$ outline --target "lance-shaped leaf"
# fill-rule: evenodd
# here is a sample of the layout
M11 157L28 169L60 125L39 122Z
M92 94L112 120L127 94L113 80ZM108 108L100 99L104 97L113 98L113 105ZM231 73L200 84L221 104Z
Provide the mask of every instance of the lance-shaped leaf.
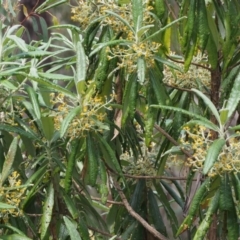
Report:
M2 172L0 178L0 186L2 186L2 185L8 176L10 172L12 166L16 155L18 143L18 137L14 137L14 138L10 146L6 157L4 162Z
M221 139L216 139L209 148L204 162L203 173L203 174L207 174L212 167L215 162L217 159L222 149L226 142L225 139L219 138Z
M64 88L58 85L51 82L46 79L29 75L24 72L19 72L19 74L38 83L49 89L56 91L57 91L64 94L69 97L75 99L76 97L76 95Z
M76 57L77 61L76 62L76 75L75 82L78 93L81 94L84 92L85 81L86 77L87 66L86 61L86 57L84 49L81 42L79 41L77 42Z
M229 110L228 113L228 118L230 118L233 113L236 109L239 103L240 97L240 72L239 72L235 80L231 91L230 96L228 100L226 108Z
M32 239L25 236L23 236L19 234L10 234L12 235L7 235L1 236L1 240L10 240L8 239L15 240L30 240Z
M142 84L144 83L145 79L146 65L145 58L141 56L141 57L138 58L137 63L137 74L139 83Z
M155 198L154 194L151 188L150 190L149 188L148 193L148 200L149 210L149 214L151 217L153 222L152 223L157 230L165 236L167 236L167 233L166 228L164 224L164 222L161 215L157 201Z
M213 214L217 211L219 200L219 190L211 200L207 211L205 217L202 221L197 230L193 239L194 240L204 239L205 236L207 232L210 227L211 223L213 219Z
M68 230L71 240L81 240L82 238L81 239L80 235L77 230L77 223L74 221L69 220L68 218L64 216L63 218L66 226Z
M13 209L17 207L1 202L0 202L0 209Z
M98 139L99 147L103 155L104 159L104 160L108 166L116 172L120 174L122 177L122 171L119 163L113 150L105 139L99 134L95 134L97 141Z
M194 123L208 127L208 128L218 132L219 130L219 128L214 124L206 118L202 117L202 116L188 111L183 109L169 106L159 105L151 105L151 107L158 108L166 109L178 112L180 112L187 115L197 119L199 120L192 120L188 123L191 124L193 124Z
M137 31L142 27L143 19L143 1L141 0L133 0L132 3L132 11L134 26L135 30Z
M48 228L52 218L52 212L54 204L54 190L53 185L54 184L50 183L47 193L47 194L44 205L43 210L43 214L41 218L41 240L46 238Z
M40 109L39 104L36 93L32 87L27 87L27 92L29 96L30 100L32 104L32 106L35 116L38 120L41 118L41 113Z
M191 89L191 91L192 91L198 95L205 103L211 111L212 113L215 117L219 124L220 126L221 124L220 116L217 109L208 97L200 91L196 89Z

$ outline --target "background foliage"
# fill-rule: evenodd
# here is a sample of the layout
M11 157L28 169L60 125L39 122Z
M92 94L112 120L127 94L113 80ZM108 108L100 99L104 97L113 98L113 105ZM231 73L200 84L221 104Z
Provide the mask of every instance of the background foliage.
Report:
M39 25L32 23L41 40L25 44L21 37L25 28L13 23L18 10L18 2L1 1L0 42L0 132L0 233L1 239L152 239L224 239L235 240L239 238L240 196L239 104L240 96L239 53L239 33L240 3L236 0L208 0L204 1L190 0L154 1L136 0L100 1L79 1L70 14L77 25L57 24L57 18L52 15L54 24L51 28L51 36L46 39L46 25L42 19ZM59 4L63 9L66 1L49 0L32 12L25 15L28 20L45 11L54 10Z

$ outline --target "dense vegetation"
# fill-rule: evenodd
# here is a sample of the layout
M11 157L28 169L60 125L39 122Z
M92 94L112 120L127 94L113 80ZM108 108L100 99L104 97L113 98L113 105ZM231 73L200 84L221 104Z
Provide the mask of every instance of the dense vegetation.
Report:
M72 19L76 24L60 24L51 12L59 5L62 10L68 1L47 0L33 12L24 11L27 20L32 21L34 31L39 37L39 41L33 41L28 44L21 38L25 28L13 22L18 12L18 1L0 1L0 190L0 239L74 239L120 239L124 240L167 239L197 240L204 239L222 239L235 240L240 237L239 221L240 215L240 145L239 141L240 59L239 43L240 37L240 4L238 0L154 0L104 0L78 1L78 5L72 7ZM51 37L47 36L46 22L40 17L39 25L33 17L49 10L54 24L51 28Z

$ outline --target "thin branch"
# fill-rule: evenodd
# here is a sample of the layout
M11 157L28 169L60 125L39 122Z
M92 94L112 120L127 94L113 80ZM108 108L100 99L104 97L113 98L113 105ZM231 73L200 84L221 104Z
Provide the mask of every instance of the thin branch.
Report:
M209 71L211 71L211 68L205 66L197 63L193 63L192 61L191 65L194 65L201 68L205 69ZM176 60L176 59L169 57L171 56L166 55L167 58L174 62L184 64L184 61Z
M174 86L166 83L163 84L167 86L167 87L179 90L188 92L192 92L192 90L191 89Z
M123 205L123 203L121 202L119 202L111 200L107 200L106 203L117 205ZM92 197L91 195L91 199L97 201L102 201L101 198L96 197Z
M25 213L27 215L33 217L40 217L44 214L37 214Z
M83 189L80 188L76 181L72 178L72 181L80 194L84 193L83 192Z
M72 179L73 182L76 188L79 193L85 195L86 197L86 195L82 190L74 179ZM109 200L107 200L106 203L118 205L124 205L122 204L124 203L115 201ZM91 200L100 201L101 201L101 198L90 196Z
M172 15L174 20L178 19L177 18L177 17L175 13L171 7L172 6L168 3L169 2L165 0L165 3L168 9L168 10Z
M157 179L172 180L186 180L189 178L181 177L176 177L160 176L141 176L143 175L139 176L137 175L123 174L125 177L137 179ZM193 181L197 181L197 179L193 179Z
M90 226L86 226L89 227L87 228L95 232L97 232L103 235L111 238L112 237L113 237L111 234L103 231ZM117 240L123 240L119 237L114 238Z
M124 205L127 210L131 216L135 218L138 222L142 224L142 226L154 236L158 239L161 240L168 240L165 236L160 233L154 228L137 213L136 213L130 205L126 197L118 183L114 178L112 178L114 185L118 192L120 197L121 198Z

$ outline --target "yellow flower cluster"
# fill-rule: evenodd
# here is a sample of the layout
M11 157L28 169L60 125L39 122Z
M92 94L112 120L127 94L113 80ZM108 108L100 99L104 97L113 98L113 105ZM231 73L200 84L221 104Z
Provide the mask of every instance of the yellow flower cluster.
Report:
M207 152L209 148L213 141L211 138L211 131L203 126L198 126L193 128L185 127L184 128L186 135L183 139L182 137L181 141L182 147L192 153L193 158L188 158L186 164L192 167L197 171L201 172L203 167ZM240 144L239 140L235 137L228 139L227 145L225 144L216 161L213 166L210 170L208 174L211 178L212 177L228 172L240 172Z
M91 98L87 101L83 102L82 107L79 114L74 117L69 125L65 136L71 139L77 138L84 135L88 131L97 131L101 132L107 128L105 121L106 115L105 109L107 108L107 105L111 100L105 103L102 98L96 96ZM55 129L59 130L63 121L68 114L77 103L71 103L71 101L66 99L64 95L60 93L56 97L52 94L51 96L52 98L51 102L57 106L57 112L53 113Z
M208 56L202 55L199 51L197 55L193 57L193 61L191 61L195 64L191 64L188 71L184 73L184 68L183 63L182 63L172 62L179 67L181 71L175 70L171 68L166 65L164 65L164 77L163 82L169 85L174 87L189 88L189 89L194 88L199 88L199 86L206 87L204 88L210 89L211 78L211 74L209 70L205 68L200 67L200 65L206 67L207 57ZM173 56L173 53L169 54ZM183 62L183 59L181 59L182 61ZM193 65L196 64L198 65Z
M187 150L192 154L193 158L188 158L187 165L192 167L201 171L203 167L207 151L212 142L211 137L211 131L202 126L196 126L191 128L187 126L183 128L186 134L185 138L180 139L183 148Z
M99 19L103 26L107 25L111 26L116 33L129 31L125 23L120 19L122 18L132 26L133 26L133 20L131 12L132 6L131 2L123 4L118 4L118 2L114 0L89 0L87 1L81 0L78 1L78 6L72 8L72 20L80 23L80 24L83 29L87 27L95 19ZM143 1L144 17L144 22L146 25L152 23L153 19L150 13L152 9L148 0ZM119 17L114 16L116 13Z
M144 58L146 63L146 67L148 68L154 65L154 54L157 53L160 46L160 44L156 42L152 42L148 41L140 42L134 41L133 44L129 44L128 46L124 46L118 45L114 47L111 50L109 47L109 53L110 53L108 58L111 59L116 57L121 60L118 64L118 65L117 69L126 68L127 72L131 73L132 72L136 71L137 67L137 61L139 57L143 57Z
M5 209L1 209L0 212L0 219L3 219L4 223L8 221L9 215L16 217L22 214L22 210L18 208L20 203L24 198L25 188L21 186L21 180L19 179L19 175L15 170L8 178L8 185L6 185L2 187L0 187L0 202L10 205L15 207L16 208Z
M129 74L137 69L137 61L140 56L144 57L146 63L146 67L151 67L154 63L154 54L159 51L160 44L152 41L153 40L144 40L145 34L140 35L132 30L134 26L132 10L132 5L131 1L125 4L118 4L117 1L111 0L98 0L94 1L79 1L79 6L72 9L73 17L72 15L72 20L80 22L82 28L86 27L95 19L101 19L101 26L110 26L114 33L117 34L121 33L121 38L130 42L128 44L120 45L116 45L115 47L107 48L109 54L108 59L119 58L119 63L116 69L125 68ZM144 26L150 25L154 20L151 14L152 6L150 6L150 1L146 0L143 3L143 22ZM129 26L125 23L126 21L129 25Z

